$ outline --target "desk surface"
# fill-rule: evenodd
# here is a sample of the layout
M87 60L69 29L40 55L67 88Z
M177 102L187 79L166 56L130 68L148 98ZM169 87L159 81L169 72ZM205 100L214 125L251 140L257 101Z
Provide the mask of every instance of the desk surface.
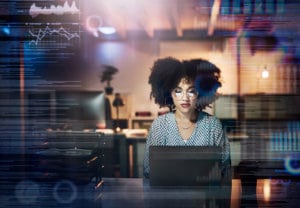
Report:
M52 182L25 180L16 184L7 182L0 184L0 194L1 198L0 207L30 207L34 208L45 207L56 207L93 208L97 207L102 208L143 208L148 207L159 208L161 207L166 208L170 207L175 208L210 207L214 208L221 207L229 207L233 208L248 207L285 207L289 208L298 207L300 200L299 194L300 190L300 185L299 181L267 179L262 180L258 179L255 186L250 185L241 187L241 181L237 179L232 180L231 186L220 187L202 187L198 188L178 187L163 187L151 188L147 180L140 178L103 178L103 184L99 188L95 189L93 183L88 184L76 185L71 181L66 179Z
M300 189L300 185L299 181L267 179L262 180L260 179L256 181L256 186L241 187L241 181L237 179L232 180L231 185L219 187L215 186L191 188L187 187L150 187L148 179L136 178L103 178L104 183L101 189L101 207L156 207L173 207L233 207L293 207L300 202L300 199L298 195Z
M136 178L103 178L104 183L101 188L102 193L101 200L102 207L167 207L222 207L230 207L231 191L231 186L224 186L220 187L218 186L190 188L188 187L150 187L148 179Z

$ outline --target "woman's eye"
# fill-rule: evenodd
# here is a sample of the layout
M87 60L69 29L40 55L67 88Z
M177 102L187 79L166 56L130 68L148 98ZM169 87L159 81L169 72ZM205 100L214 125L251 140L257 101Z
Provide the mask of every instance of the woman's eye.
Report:
M179 89L175 89L174 92L176 94L181 94L182 92L183 91Z
M194 97L196 95L192 92L188 92L189 97Z
M179 97L182 96L182 92L175 92L175 96Z
M188 90L188 95L191 97L195 97L197 94L198 93L194 90L190 90L189 92Z
M196 98L198 94L197 93L195 89L190 89L186 91L184 91L181 89L174 89L173 92L175 97L180 98L182 98L184 94L188 97L191 98Z

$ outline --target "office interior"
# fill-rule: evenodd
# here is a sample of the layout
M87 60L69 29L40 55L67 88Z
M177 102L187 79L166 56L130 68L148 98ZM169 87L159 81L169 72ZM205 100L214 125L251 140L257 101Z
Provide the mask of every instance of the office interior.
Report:
M1 68L0 72L1 164L1 204L5 207L67 207L120 207L152 207L167 207L168 203L175 207L223 207L216 192L198 192L194 190L164 192L165 200L160 204L162 190L153 193L143 181L143 161L145 144L149 128L154 119L169 110L157 106L150 97L150 86L147 82L151 67L157 58L172 57L182 60L201 58L209 60L221 69L222 85L218 92L220 97L205 110L220 119L230 143L232 171L232 181L226 207L295 207L300 204L299 191L300 110L299 57L299 16L300 2L291 0L166 0L96 1L67 0L33 1L0 1ZM201 198L195 204L195 195ZM103 80L106 72L110 76Z

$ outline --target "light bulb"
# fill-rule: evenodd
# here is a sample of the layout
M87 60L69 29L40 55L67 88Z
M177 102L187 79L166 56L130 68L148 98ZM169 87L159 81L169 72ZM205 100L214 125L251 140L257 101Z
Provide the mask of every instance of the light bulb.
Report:
M269 73L268 70L264 69L261 74L261 75L263 79L267 79L269 77Z

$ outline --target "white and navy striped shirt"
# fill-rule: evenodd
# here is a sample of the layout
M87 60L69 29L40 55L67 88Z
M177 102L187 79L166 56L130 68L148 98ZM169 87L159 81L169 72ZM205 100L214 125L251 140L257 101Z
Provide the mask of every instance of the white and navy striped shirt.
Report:
M227 161L230 157L230 147L229 142L222 128L222 125L219 119L205 112L201 112L199 113L195 128L192 134L187 141L184 141L181 136L176 122L174 113L169 112L156 118L153 122L149 130L145 149L144 162L144 176L148 178L150 169L149 164L149 146L155 145L156 146L206 146L210 145L215 146L221 146L223 150L222 151L222 158L223 162Z

